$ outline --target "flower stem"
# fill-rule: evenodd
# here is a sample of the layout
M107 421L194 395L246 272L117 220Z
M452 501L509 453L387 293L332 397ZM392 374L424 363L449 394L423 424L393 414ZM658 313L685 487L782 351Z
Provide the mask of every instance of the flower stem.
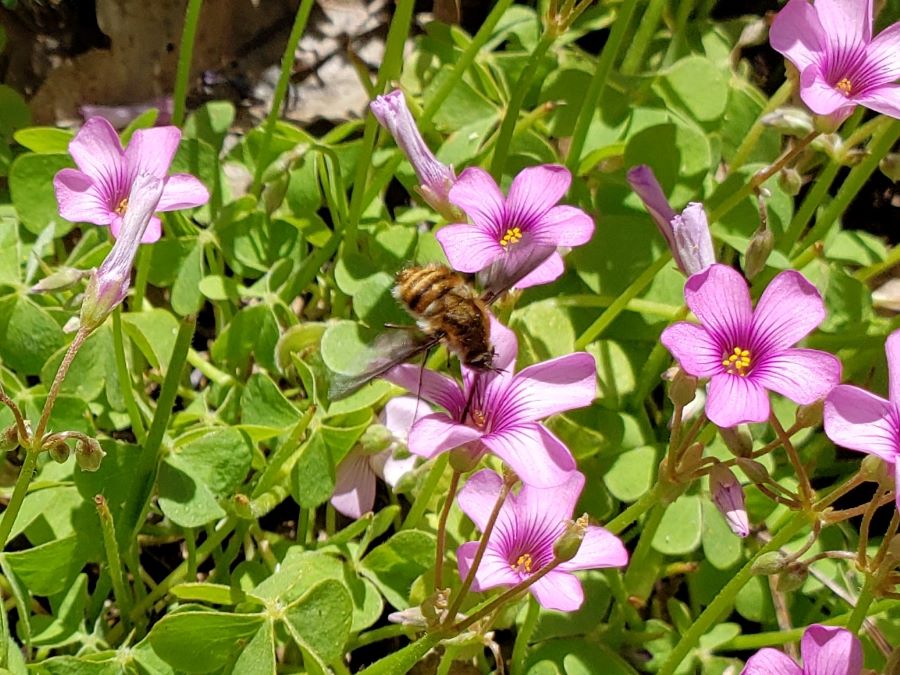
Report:
M443 581L443 568L445 551L446 525L450 509L456 494L461 476L461 472L454 470L452 475L451 480L439 518L437 533L435 566L434 575L434 590L437 591L444 588Z
M130 615L132 603L132 595L126 584L114 526L113 517L109 509L105 498L101 493L93 497L100 522L108 569L121 619L125 624L125 630L130 624Z
M5 392L0 383L0 403L7 406L14 416L20 443L27 443L29 439L26 423L21 411L17 405Z
M859 538L857 552L857 563L861 570L866 568L867 552L870 526L881 497L886 488L885 480L879 480L873 498L868 504L862 519L859 532Z
M173 98L172 124L180 127L184 121L186 105L187 87L199 20L199 16L202 6L202 0L189 0L186 10L184 25L180 44Z
M32 450L39 453L43 440L43 435L49 421L50 416L61 387L78 351L88 336L89 332L80 328L71 343L58 369L47 396L39 421L32 438Z
M444 453L434 460L434 463L429 472L419 493L416 497L410 510L403 522L400 529L402 530L411 529L417 527L422 517L427 509L432 496L437 488L449 461L449 453Z
M761 556L779 549L790 541L793 536L809 522L809 515L805 512L798 512L777 532L767 544L763 547L729 580L712 601L685 632L658 672L658 675L673 675L685 657L698 644L700 639L725 613L733 604L738 593L753 576L752 565Z
M770 422L781 442L793 466L799 480L804 508L810 507L814 499L814 494L805 468L801 461L797 452L790 440L789 436L782 426L773 411L770 415Z
M540 612L540 607L535 598L533 596L528 599L525 619L515 638L511 659L510 667L512 675L519 675L524 672L528 645L536 625Z
M755 148L759 139L766 127L761 121L763 117L783 104L789 99L793 89L793 83L787 79L782 85L772 96L763 108L758 119L754 123L736 150L728 166L729 173L733 173L746 162L750 154Z
M620 72L626 75L631 75L638 72L642 64L645 53L651 42L660 20L664 8L666 4L665 0L650 0L640 19L635 35L621 63Z
M863 587L857 599L850 617L845 628L853 633L858 634L862 628L870 606L874 600L876 588L882 576L878 573L873 574L867 574Z
M16 481L12 495L0 521L0 552L4 549L13 527L14 523L25 497L36 465L39 452L27 447L24 461Z
M121 319L121 306L117 306L113 313L112 322L113 343L117 374L122 394L133 432L139 445L146 441L146 431L143 420L134 395L132 378L129 372L124 347L124 343Z
M620 7L609 36L597 61L593 75L580 108L569 147L566 165L573 173L577 173L590 125L598 106L599 101L613 65L622 47L633 16L639 4L638 0L624 0Z
M883 562L888 553L892 540L900 527L900 511L894 510L891 520L875 557L872 562L871 569L876 570L881 570ZM889 570L890 566L884 569Z
M660 483L657 483L654 487L643 495L639 500L635 502L612 520L605 524L605 529L614 534L619 534L657 504L663 491Z

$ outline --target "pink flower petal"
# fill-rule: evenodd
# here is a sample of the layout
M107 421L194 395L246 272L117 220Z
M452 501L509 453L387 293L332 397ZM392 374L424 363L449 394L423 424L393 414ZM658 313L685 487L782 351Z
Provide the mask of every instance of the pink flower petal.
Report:
M841 364L838 358L831 354L822 351L807 349L789 349L781 353L765 358L763 362L753 367L750 377L762 386L778 393L801 405L810 404L823 398L840 382Z
M370 463L374 472L388 485L392 488L395 488L402 478L407 474L413 471L420 460L418 456L410 454L402 458L395 457L393 451L390 449L375 455L370 459Z
M362 514L372 510L375 498L375 475L370 466L368 457L360 453L351 451L337 467L334 493L331 499L331 504L337 511L350 518L359 518Z
M596 364L593 356L585 352L580 352L537 363L522 370L510 380L495 381L497 386L490 387L486 396L496 408L494 416L494 428L498 430L522 422L539 420L557 413L590 405L596 395Z
M560 565L558 569L565 571L569 571L615 567L623 567L628 564L629 557L627 549L619 538L603 528L595 526L589 526L578 552L573 559Z
M819 62L823 53L822 39L824 32L815 9L808 0L790 0L773 20L769 34L770 45L789 60L801 71L811 65Z
M476 572L472 589L477 592L500 586L512 586L517 584L520 580L508 561L491 548L490 543ZM463 543L457 550L457 556L460 578L463 579L467 576L478 547L478 541Z
M476 226L488 233L495 235L497 243L504 232L499 231L504 222L504 198L497 185L489 173L478 167L470 167L463 171L457 179L450 190L449 197L450 202L462 209Z
M583 603L584 599L583 591L580 582L574 575L557 569L550 572L533 584L529 589L542 607L546 609L568 612L578 610Z
M189 174L174 174L167 179L165 183L162 197L157 210L162 212L197 207L209 201L209 193L205 186L195 177Z
M162 226L161 221L157 216L152 216L142 238L141 243L144 244L154 243L160 239L162 234Z
M821 115L832 115L841 119L850 114L855 107L856 103L847 97L843 92L838 90L826 80L817 65L810 65L801 72L800 85L800 95L804 103L815 113Z
M537 243L573 247L587 243L593 235L595 227L593 219L586 212L579 208L566 205L560 205L552 208L541 218L539 224L531 231L535 233Z
M737 271L725 265L715 264L699 274L692 275L686 282L684 294L686 303L704 326L714 332L717 337L731 341L742 338L750 324L752 313L749 291L746 281Z
M804 675L804 670L799 667L792 659L782 652L772 648L765 648L760 650L748 660L740 675Z
M469 273L481 271L506 253L493 233L476 225L456 224L446 226L437 232L436 237L441 245L452 268L458 271Z
M417 418L429 413L428 406L423 404L421 400L414 396L405 395L393 398L386 403L378 419L390 432L393 438L402 444L406 443L410 429Z
M558 527L572 518L574 509L585 483L585 476L575 469L569 475L565 481L556 486L548 488L539 488L526 483L511 503L516 513L516 520L526 523L545 523L548 529Z
M108 181L110 185L116 185L120 182L125 183L124 176L121 182L117 178L124 170L123 152L120 140L115 130L107 120L101 117L91 117L82 127L69 144L69 151L79 169L94 179ZM124 191L127 197L127 186Z
M660 336L660 340L678 362L685 372L696 377L709 377L717 373L723 372L722 362L723 358L722 350L703 327L686 322L678 322L667 327Z
M521 225L542 217L555 206L568 190L571 183L571 173L561 165L548 164L524 168L514 179L510 187L506 203L506 218L509 223Z
M863 656L861 643L855 635L846 629L838 627L830 627L816 624L808 627L801 640L801 654L804 672L819 675L860 675L863 665Z
M839 385L832 390L825 400L824 411L824 428L827 436L836 444L846 448L876 455L887 461L892 462L897 460L900 446L900 430L894 404L858 387L847 385Z
M160 178L166 177L177 149L181 138L181 131L176 127L170 126L136 130L125 151L125 160L133 176L139 173L147 173Z
M514 287L518 289L524 289L553 282L561 276L565 270L564 263L561 255L557 252L553 252L550 256L529 273L515 283Z
M73 169L63 169L56 174L53 182L60 215L65 219L75 222L86 222L101 225L109 225L113 217L113 213L95 185L92 179L83 172Z
M517 357L518 345L517 339L514 332L499 321L492 313L490 316L490 340L495 352L493 360L493 365L496 369L506 371L511 374L515 367L515 362Z
M877 70L876 76L881 83L885 84L893 82L900 78L900 22L896 22L879 33L866 48L866 62L870 67Z
M889 374L889 399L893 402L900 404L900 329L892 332L887 338L885 344L885 350Z
M664 237L670 249L674 249L674 235L671 224L676 215L669 203L652 169L647 165L637 165L629 170L627 174L627 180L632 189L638 196L656 223L661 233Z
M457 499L460 508L476 526L483 533L502 487L502 479L494 470L484 469L472 475L460 490Z
M798 272L789 269L777 275L767 287L758 302L753 316L752 329L753 334L751 350L786 349L807 335L824 320L826 313L824 303L816 287Z
M422 418L415 423L410 432L408 444L410 452L421 456L430 458L444 451L453 449L479 439L482 435L479 431L451 421L445 414L433 414Z
M892 84L888 84L871 89L860 95L855 97L855 101L868 108L899 120L900 118L900 85Z
M871 41L872 33L872 17L873 13L872 0L816 0L814 6L823 30L821 35L829 41L832 51L844 50L853 45L866 44Z
M420 397L425 401L436 404L444 408L453 418L460 417L466 401L458 383L450 377L423 367L417 364L406 363L398 365L387 372L383 377L388 381L405 388L413 394Z
M712 377L707 388L706 414L713 423L720 427L733 427L741 423L762 422L768 420L770 409L766 390L751 378L727 374L720 374Z
M567 447L546 428L536 423L529 423L505 429L500 433L494 433L483 437L482 442L495 454L510 466L523 483L537 487L553 487L564 483L569 477L569 473L576 468L575 461Z

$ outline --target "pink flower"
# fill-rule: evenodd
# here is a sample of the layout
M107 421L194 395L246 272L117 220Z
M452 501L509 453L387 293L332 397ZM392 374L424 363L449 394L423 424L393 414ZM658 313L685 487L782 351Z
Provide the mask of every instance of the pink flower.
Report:
M712 500L714 504L725 519L729 527L734 534L742 538L747 537L750 531L748 515L746 510L744 492L734 473L723 464L718 463L713 465L709 475L709 487Z
M675 262L684 275L697 274L715 263L715 255L707 218L702 203L690 202L681 214L676 214L669 204L651 168L646 165L640 165L628 170L627 180L653 218L671 250Z
M392 442L385 450L369 455L358 447L354 447L337 467L335 490L330 502L336 510L346 516L355 519L372 510L375 501L376 477L380 478L393 488L397 485L401 478L413 469L419 458L413 455L401 456L405 450L409 430L417 416L427 412L427 407L413 396L402 396L389 400L378 419L391 432Z
M156 208L158 212L196 207L209 201L209 193L198 179L188 174L176 174L167 177L168 170L180 142L181 132L177 127L169 126L135 131L127 148L123 151L119 138L111 124L103 117L93 117L86 122L69 145L69 151L79 169L63 169L55 175L54 184L60 215L67 220L110 226L113 237L119 237L132 185L139 174L148 174L164 181L162 196ZM161 237L160 219L153 215L140 243L153 243Z
M815 624L807 627L801 641L802 668L783 652L770 648L762 649L749 659L742 671L742 675L860 675L863 667L863 656L861 643L855 635L843 628Z
M770 412L767 390L772 390L799 404L809 404L825 397L840 380L841 364L833 355L817 350L791 348L794 344L812 331L825 317L824 303L815 287L796 271L784 271L773 279L753 310L747 283L736 270L717 263L703 272L690 277L685 284L685 302L701 322L700 326L686 322L679 322L663 330L661 341L689 375L710 379L707 391L706 415L720 428L767 420Z
M593 220L579 208L556 204L569 189L571 175L565 167L557 165L543 165L524 169L513 181L506 199L492 178L485 170L475 167L466 169L450 190L449 199L469 216L473 224L451 224L439 230L436 235L452 267L460 272L473 273L495 266L512 276L523 260L537 255L544 261L514 285L521 288L547 283L559 277L564 270L562 259L556 249L561 246L578 246L590 240L594 230Z
M409 364L402 364L389 371L385 378L413 392L419 391L421 398L442 407L445 411L427 415L416 421L409 434L410 452L429 458L452 449L466 447L476 457L489 450L509 465L524 483L540 487L550 487L564 482L576 465L568 448L538 421L553 414L589 405L596 394L596 366L593 356L587 353L575 353L530 366L513 376L517 345L514 333L492 318L491 339L496 352L493 363L501 372L480 372L463 368L463 386L450 377Z
M855 386L841 385L835 387L825 400L824 413L824 426L826 434L835 444L879 457L895 470L896 484L900 487L900 330L893 332L887 339L885 346L889 373L889 401ZM900 490L897 494L897 508L900 509Z
M816 0L815 5L805 0L790 0L774 19L770 32L770 44L796 66L800 73L800 96L813 112L822 115L832 115L839 121L847 117L858 104L896 118L900 118L900 87L894 84L900 75L900 23L893 24L872 39L872 0Z
M515 586L553 561L555 543L565 531L586 480L580 472L572 471L566 482L554 488L542 489L524 484L518 494L510 493L502 507L488 541L484 556L476 572L472 589L480 591L499 586ZM544 608L562 611L574 611L580 607L584 598L580 581L571 573L577 570L622 567L628 563L628 553L620 540L602 527L588 526L580 547L573 558L561 564L530 586L529 590ZM502 478L493 471L486 469L473 475L459 493L458 502L461 508L480 530L484 530L502 487ZM457 550L459 573L462 578L466 578L479 543L473 541L462 544Z

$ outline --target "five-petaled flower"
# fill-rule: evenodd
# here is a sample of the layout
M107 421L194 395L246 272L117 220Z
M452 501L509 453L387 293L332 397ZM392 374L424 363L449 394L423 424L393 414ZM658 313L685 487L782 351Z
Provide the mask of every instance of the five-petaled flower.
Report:
M885 344L889 375L889 401L857 387L845 384L835 387L825 400L824 413L824 427L827 436L836 444L879 457L895 470L895 483L900 487L900 330L892 332ZM900 490L897 490L897 508L900 509Z
M114 237L119 237L132 185L139 174L147 174L163 181L163 192L155 211L160 212L196 207L209 201L209 193L200 181L190 174L167 175L181 137L180 128L169 126L135 131L126 150L122 148L119 137L110 123L105 118L95 117L88 120L69 144L69 151L79 169L64 169L55 174L54 185L60 215L68 220L109 226ZM153 243L161 237L161 221L153 215L140 243Z
M832 116L839 122L851 113L857 104L900 119L900 86L894 84L900 76L900 23L895 23L872 39L873 0L817 0L812 4L806 0L790 0L774 19L770 32L770 41L773 48L785 56L800 72L800 97L814 113Z
M569 189L572 174L560 165L541 165L524 169L514 178L506 199L489 173L474 166L463 171L450 190L449 199L469 216L472 224L451 224L438 231L436 235L452 267L460 272L473 273L493 268L490 275L504 275L514 279L517 270L522 268L522 260L536 258L530 266L531 271L514 285L521 288L552 282L562 274L564 266L556 247L578 246L590 240L594 230L593 220L580 208L556 204Z
M516 335L492 318L491 340L496 352L493 362L497 372L479 372L464 368L462 386L453 378L410 364L402 364L390 370L384 378L421 395L422 399L442 407L444 411L430 414L417 420L410 431L408 443L411 452L428 458L448 450L463 448L475 459L487 450L498 456L511 467L524 483L540 487L551 487L567 480L569 472L575 469L575 462L568 448L538 420L554 414L589 405L596 395L596 366L593 356L584 352L571 354L529 366L518 373L512 375L517 349Z
M761 296L754 311L746 281L737 271L724 265L717 264L687 279L684 292L687 305L699 319L702 325L685 322L674 323L662 332L661 341L688 374L709 379L706 413L711 421L722 427L767 420L771 411L766 390L772 390L799 404L809 404L825 397L840 380L841 364L835 356L818 350L793 348L794 344L813 330L825 317L824 303L816 288L798 272L789 269L776 276Z
M554 488L538 488L523 484L518 494L510 493L501 507L482 560L476 571L472 589L479 591L499 586L515 586L554 561L554 545L564 533L586 479L580 472L572 471L564 483ZM580 582L572 572L577 570L622 567L628 563L628 553L620 540L602 527L588 525L579 549L573 558L560 564L530 586L529 590L544 608L562 611L574 611L580 607L584 598ZM502 487L502 478L492 470L486 469L473 475L459 492L458 501L461 508L480 530L484 531ZM479 544L474 541L462 544L457 551L459 574L466 578Z
M860 675L863 667L863 655L861 643L854 634L843 628L815 624L809 626L804 633L801 642L802 667L781 651L771 648L763 648L748 660L740 675Z

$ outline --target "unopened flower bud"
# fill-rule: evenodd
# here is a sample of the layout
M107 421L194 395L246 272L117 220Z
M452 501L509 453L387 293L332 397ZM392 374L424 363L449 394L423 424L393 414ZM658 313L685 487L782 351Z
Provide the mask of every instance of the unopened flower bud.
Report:
M737 458L737 464L751 482L758 484L769 482L770 478L767 469L760 462L742 457Z
M702 443L696 442L690 445L684 452L680 458L676 468L679 475L686 475L692 473L699 465L703 457L704 447Z
M261 201L266 214L270 216L283 203L290 181L290 174L286 172L281 174L266 184L261 196Z
M791 196L796 196L801 190L803 183L803 179L800 173L795 169L791 167L785 167L779 172L778 179L779 185L785 193Z
M758 557L751 566L751 572L755 575L770 575L778 573L783 569L785 562L785 558L783 554L778 551L771 551Z
M80 439L76 442L75 450L77 463L82 470L90 472L96 471L100 466L102 460L107 454L102 448L97 440L92 438Z
M879 161L879 167L882 173L892 181L896 182L900 181L900 153L889 153Z
M824 402L820 400L809 404L800 406L797 410L795 420L796 424L803 428L807 428L816 427L821 424L823 417Z
M92 272L69 267L62 267L53 273L42 279L36 284L30 288L30 292L35 293L41 293L67 289L73 286Z
M742 538L747 536L750 531L749 521L745 505L744 493L740 484L732 471L722 464L715 464L709 475L709 487L713 502L725 519L732 532Z
M67 443L60 439L56 439L45 445L45 448L52 459L58 463L62 464L68 460L70 453L70 449Z
M246 520L252 520L254 517L252 511L252 503L250 499L247 495L240 493L233 496L232 503L235 513L240 518Z
M861 460L859 473L864 480L871 482L876 482L887 481L889 474L887 464L879 456L868 454Z
M7 452L16 449L19 445L19 436L17 427L15 424L6 428L0 436L0 452Z
M685 406L695 399L698 381L697 378L688 374L679 368L672 378L668 393L670 400L677 406Z
M812 132L814 128L813 118L804 110L800 108L790 106L786 106L777 109L761 118L763 124L772 128L785 135L801 137L805 136Z
M841 161L843 153L843 140L838 133L822 133L811 142L810 147L816 150L824 152L829 158L837 161ZM820 118L820 116L817 116L817 123Z
M737 457L748 457L752 452L753 446L753 442L748 431L744 428L740 427L732 427L730 428L719 428L719 434L723 441L732 453Z
M554 559L557 561L565 562L573 559L577 554L581 546L589 525L589 519L587 514L584 514L576 520L567 522L565 530L561 536L555 541L553 547Z
M888 280L877 288L872 291L872 299L874 307L880 309L887 309L894 312L900 312L900 279L894 278Z
M805 582L808 576L808 569L806 565L798 562L794 562L778 574L775 586L777 591L785 593L799 589Z
M771 230L764 228L756 231L751 238L745 253L744 266L744 272L747 279L751 280L760 272L765 268L766 262L774 247L774 236Z
M464 446L452 450L450 453L449 465L457 472L464 473L474 469L480 459L480 453L474 452L469 448Z

